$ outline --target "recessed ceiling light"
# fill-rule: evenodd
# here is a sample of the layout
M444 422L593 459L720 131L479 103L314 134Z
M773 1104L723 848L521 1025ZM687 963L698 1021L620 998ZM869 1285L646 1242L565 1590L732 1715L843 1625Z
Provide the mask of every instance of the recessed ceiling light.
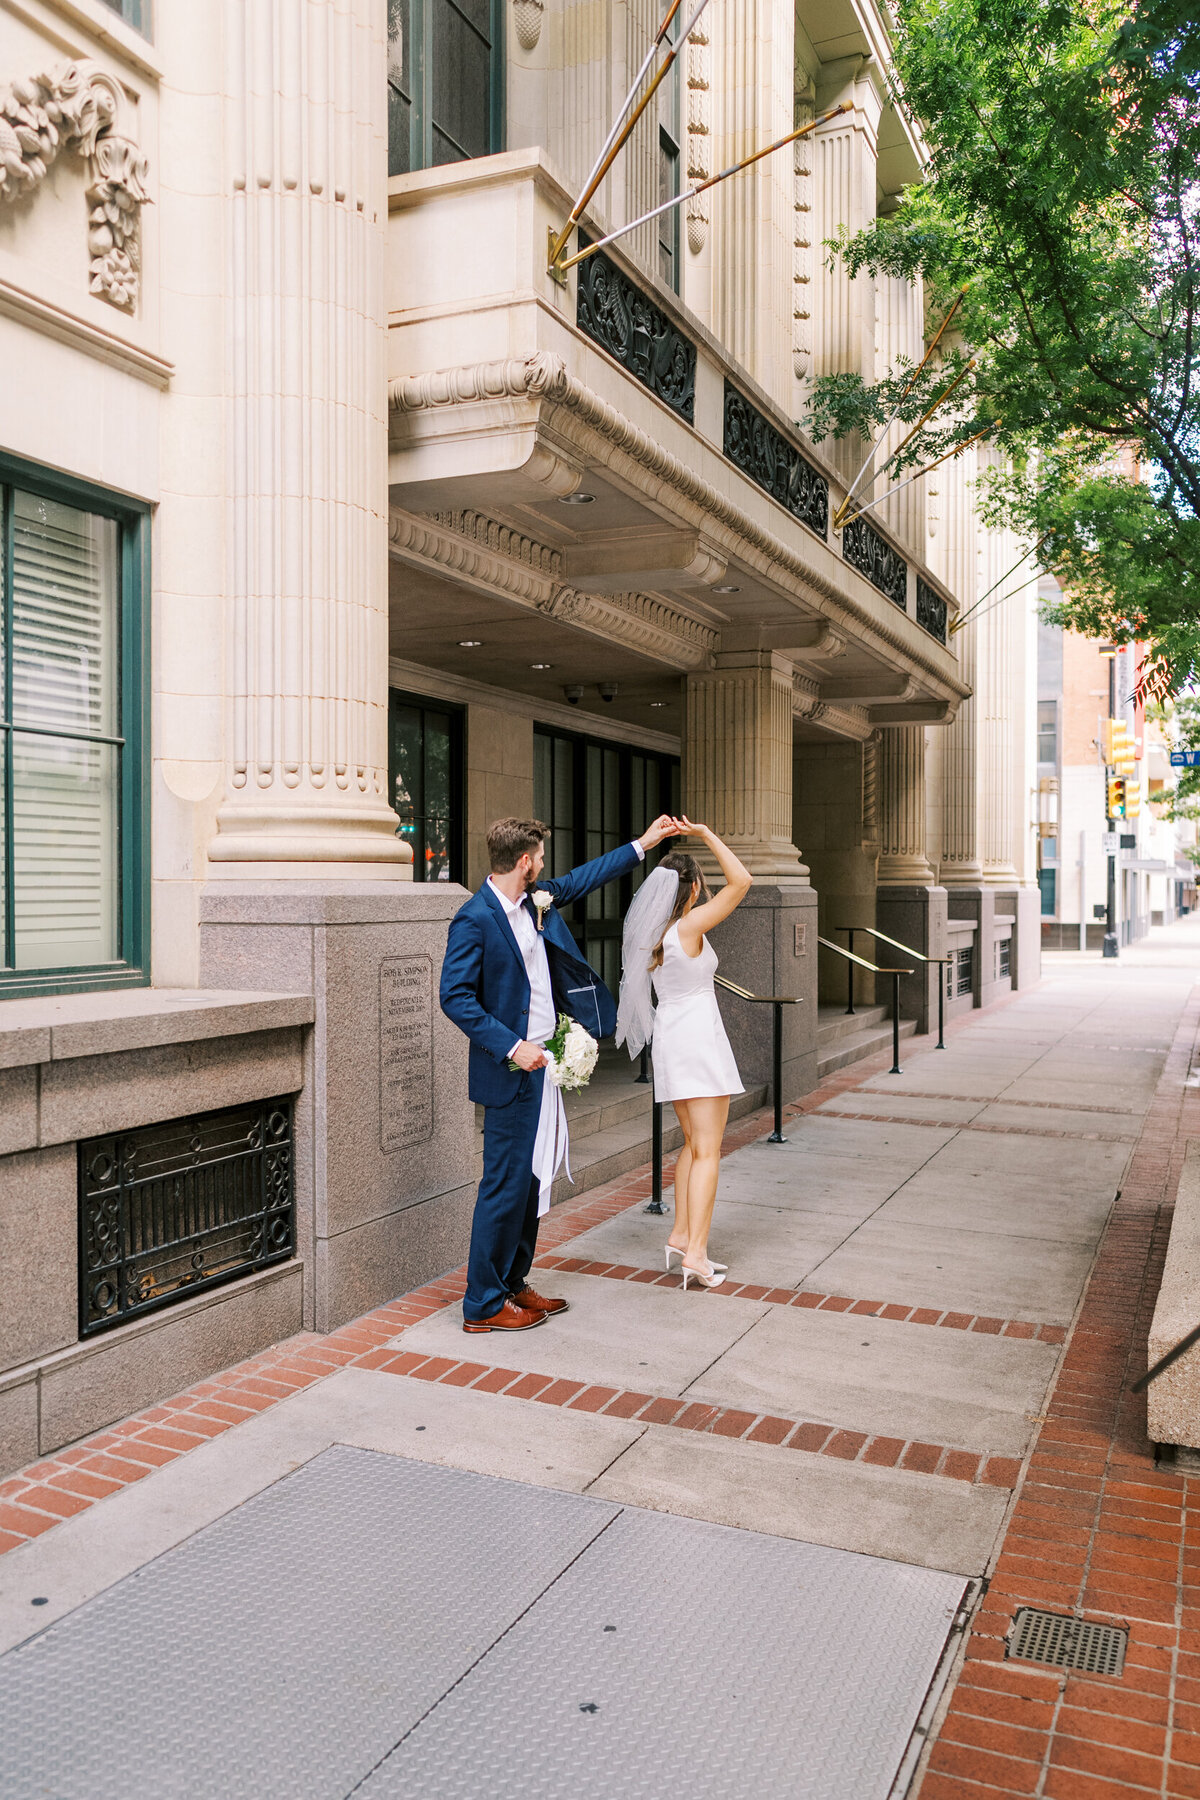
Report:
M536 662L530 665L531 669L539 671L546 671L552 669L553 665L547 662Z
M482 640L469 639L467 640L458 640L458 647L467 648L482 647Z
M712 592L720 594L734 594L740 591L740 587L736 585L726 584L713 587Z
M593 503L595 498L593 494L581 491L577 491L571 494L558 497L561 504L572 505L580 505Z
M650 702L649 704L651 708L661 708L666 706L667 702L657 701L655 702Z

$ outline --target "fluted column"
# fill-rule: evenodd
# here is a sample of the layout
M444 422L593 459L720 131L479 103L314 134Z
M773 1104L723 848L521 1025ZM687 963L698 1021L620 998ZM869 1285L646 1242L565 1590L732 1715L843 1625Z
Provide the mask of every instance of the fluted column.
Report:
M877 880L879 886L917 886L932 883L935 875L926 857L925 727L917 723L884 729L880 746L880 851Z
M1011 533L977 526L979 537L980 594L991 592L980 608L976 691L982 768L980 786L982 815L981 848L984 878L988 883L1009 884L1016 879L1013 837L1013 807L1016 753L1013 637L1014 602L1008 593L1013 584L1010 572L1015 559ZM995 460L990 456L981 456L980 462Z
M984 878L979 845L980 815L979 698L976 692L981 614L975 614L956 635L960 677L973 691L941 734L942 826L938 878L948 886L978 885ZM935 487L930 485L930 565L954 593L964 614L973 604L978 592L978 526L974 516L973 497L976 460L973 449L937 470Z
M873 224L876 214L877 146L882 107L876 66L859 54L822 65L815 104L819 114L846 100L853 110L820 127L811 140L814 209L812 239L817 246L848 231L851 235ZM876 374L875 283L865 272L851 279L840 257L830 269L823 250L815 257L812 312L812 374L855 373L872 382ZM856 434L822 447L849 479L861 460L861 446Z
M792 251L794 232L794 179L791 156L785 152L764 159L713 192L714 287L713 332L779 405L790 409L792 397ZM714 62L716 135L715 167L725 167L791 130L794 110L793 14L769 0L728 0L709 14L716 39Z
M209 856L227 875L402 874L412 855L397 837L387 797L387 579L383 260L386 224L385 0L225 0L227 579L230 598L226 794Z
M792 745L793 669L787 659L774 652L748 651L718 654L715 670L687 676L684 772L685 812L714 829L735 851L754 875L775 881L793 878L807 883L808 872L792 839Z

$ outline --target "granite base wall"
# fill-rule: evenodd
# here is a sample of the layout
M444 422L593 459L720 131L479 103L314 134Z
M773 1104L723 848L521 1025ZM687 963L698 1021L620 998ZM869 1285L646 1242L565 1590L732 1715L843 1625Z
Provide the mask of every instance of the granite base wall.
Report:
M709 935L720 960L720 973L757 995L799 995L799 1003L783 1008L783 1093L787 1101L809 1092L817 1083L817 894L806 884L756 882L739 909ZM718 988L719 1005L745 1088L772 1083L772 1006L747 1002Z

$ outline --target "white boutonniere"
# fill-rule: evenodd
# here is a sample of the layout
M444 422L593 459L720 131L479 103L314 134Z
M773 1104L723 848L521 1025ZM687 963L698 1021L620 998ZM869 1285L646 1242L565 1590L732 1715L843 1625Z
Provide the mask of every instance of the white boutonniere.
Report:
M539 889L532 893L531 899L537 913L537 928L539 932L543 930L545 913L553 906L553 896L546 890Z

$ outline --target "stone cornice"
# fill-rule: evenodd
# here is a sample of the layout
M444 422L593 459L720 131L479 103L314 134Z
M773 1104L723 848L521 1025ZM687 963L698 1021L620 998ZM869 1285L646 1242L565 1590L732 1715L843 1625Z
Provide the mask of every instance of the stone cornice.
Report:
M644 492L654 493L646 478L669 491L673 512L687 511L691 523L730 556L736 555L785 587L800 583L842 634L858 642L868 653L884 645L902 667L921 674L942 694L965 699L971 689L877 617L806 558L757 521L569 372L562 358L546 351L528 355L399 378L389 383L389 408L400 414L497 401L526 399L541 402L558 444L610 466Z
M680 671L708 666L717 642L717 633L661 597L638 593L599 595L581 592L559 581L560 553L481 513L465 511L422 516L392 510L389 519L389 540L395 554L439 572L457 575L484 591L535 608L546 616L617 643Z

